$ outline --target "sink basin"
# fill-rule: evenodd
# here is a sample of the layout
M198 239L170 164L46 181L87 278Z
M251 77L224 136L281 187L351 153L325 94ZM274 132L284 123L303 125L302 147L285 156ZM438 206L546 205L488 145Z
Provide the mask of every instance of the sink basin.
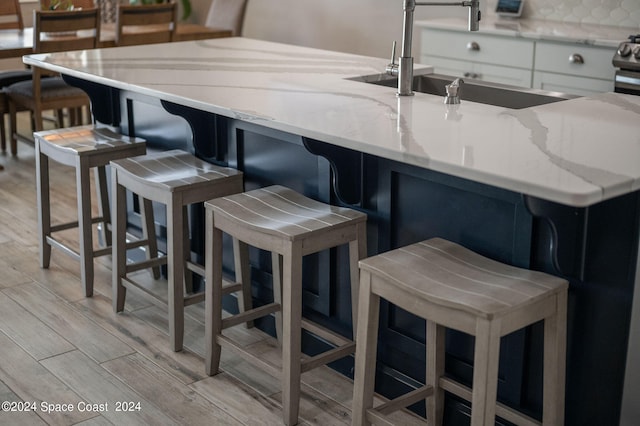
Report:
M556 92L552 92L487 82L479 80L463 78L464 82L461 86L460 93L461 102L469 101L513 109L518 109L546 104L575 98L579 96ZM426 74L422 75L414 75L412 91L445 97L445 86L453 81L456 77L438 74ZM397 88L397 78L384 74L358 77L351 79L358 81L390 87Z

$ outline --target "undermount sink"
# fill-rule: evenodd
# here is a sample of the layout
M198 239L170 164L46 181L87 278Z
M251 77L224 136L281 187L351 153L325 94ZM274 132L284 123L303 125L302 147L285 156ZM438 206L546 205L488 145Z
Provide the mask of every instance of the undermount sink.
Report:
M575 98L579 96L556 92L552 92L487 82L479 80L463 78L464 82L461 86L460 93L461 102L469 101L512 109L518 109L536 106ZM445 87L457 78L439 74L414 75L413 82L413 91L445 97L446 93ZM358 81L395 88L397 88L397 78L384 74L369 75L351 79Z

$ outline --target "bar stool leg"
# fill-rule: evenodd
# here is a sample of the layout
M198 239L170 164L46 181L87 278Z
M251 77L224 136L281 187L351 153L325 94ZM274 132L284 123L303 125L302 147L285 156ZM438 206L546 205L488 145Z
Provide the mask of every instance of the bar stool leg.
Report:
M79 248L81 272L81 280L84 286L86 298L93 296L93 283L94 275L93 252L92 217L91 216L91 196L89 170L89 166L85 158L79 156L76 160L76 176L78 215L79 235Z
M107 188L106 170L104 166L100 166L95 169L95 177L96 191L99 211L99 215L102 219L101 222L101 231L102 237L101 246L106 247L111 246L112 242L110 225L111 227L111 221Z
M352 324L353 340L356 340L358 310L358 303L360 279L360 273L358 263L358 261L366 257L367 252L366 229L366 224L362 223L357 225L357 240L349 242L349 265L350 271L351 293L352 315Z
M272 262L272 277L273 297L274 303L278 303L282 308L282 281L283 257L279 254L275 252L271 252ZM276 334L278 345L282 348L283 321L282 310L275 312Z
M242 288L240 297L237 300L239 312L244 312L252 309L251 278L250 271L249 254L248 245L234 237L233 240L234 263L235 273L235 280L237 283L241 283ZM245 328L252 328L254 324L254 321L249 321L245 323Z
M48 156L44 155L37 148L36 159L37 206L40 244L40 266L43 268L48 268L50 264L51 252L51 247L47 241L47 237L51 235L51 220L50 201L49 178L49 163Z
M167 239L167 258L169 321L170 344L174 351L181 351L183 346L184 324L184 282L185 270L184 259L185 255L184 238L184 224L185 218L183 214L184 210L181 202L174 199L167 207L167 222L168 226Z
M282 359L283 369L282 373L283 411L284 422L288 426L297 424L299 407L301 364L301 329L302 307L302 248L300 242L293 242L283 257L283 302L282 306L283 314Z
M142 220L142 239L147 241L147 250L145 251L147 260L154 259L158 257L157 241L156 237L154 217L152 201L135 194L134 196L138 197L141 212L140 213ZM152 268L152 275L155 280L159 279L161 275L160 268L161 267L157 266Z
M117 182L117 173L113 171L112 176L112 221L113 233L112 256L113 279L112 288L113 293L112 298L112 304L115 312L119 312L123 311L126 297L126 290L121 281L126 274L126 261L127 263L126 248L126 189Z
M556 314L544 319L544 361L543 372L544 376L543 397L543 425L547 426L564 424L564 410L565 382L566 332L567 291L564 291L559 293L556 299Z
M361 271L359 297L357 341L354 380L354 388L352 420L354 426L370 425L366 418L366 410L373 407L373 398L375 382L375 369L377 354L377 345L380 298L371 292L371 274L366 271Z
M439 379L445 375L445 344L446 328L432 321L427 320L426 325L427 340L426 351L426 358L427 362L426 367L426 385L433 387L433 395L426 400L426 413L429 424L434 425L443 425L444 401L445 395L444 391L439 385Z
M500 326L498 321L491 321L484 319L478 319L476 325L474 363L473 381L471 426L483 426L495 424L495 411L497 392L497 383L499 359L500 335Z
M183 261L185 265L191 261L191 242L189 230L189 219L188 206L183 206L182 214L184 219L182 228L183 242ZM191 270L185 266L184 271L184 290L185 294L191 294L193 291L193 276Z
M205 289L205 370L207 375L214 375L218 373L221 353L221 348L217 341L217 336L222 332L222 269L221 265L222 259L222 231L214 227L213 216L213 212L206 210L205 221L206 237L205 247L211 248L211 253L205 253L205 265L206 275L205 280L206 284Z

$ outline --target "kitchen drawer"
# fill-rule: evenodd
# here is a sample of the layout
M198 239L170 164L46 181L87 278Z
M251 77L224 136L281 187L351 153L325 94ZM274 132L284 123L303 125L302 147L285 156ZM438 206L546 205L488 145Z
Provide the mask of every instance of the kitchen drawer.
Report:
M443 57L457 60L478 62L522 68L533 68L534 41L517 38L498 37L474 32L461 32L430 29L426 28L421 31L421 54L426 55Z
M501 66L497 66L489 64L453 60L434 56L423 55L420 59L420 63L433 66L436 73L465 78L473 78L485 81L511 85L530 88L532 83L532 73L531 69L525 69Z
M604 79L614 81L615 70L612 64L612 58L615 52L615 48L590 46L572 43L557 43L541 41L536 43L535 62L535 70L545 71L566 74L581 77L587 77ZM583 63L576 62L571 59L577 57L578 54L582 59Z
M533 78L533 87L539 89L572 94L582 96L588 96L598 93L614 91L614 83L613 79L600 79L574 76L556 73L551 73L540 71L535 71Z

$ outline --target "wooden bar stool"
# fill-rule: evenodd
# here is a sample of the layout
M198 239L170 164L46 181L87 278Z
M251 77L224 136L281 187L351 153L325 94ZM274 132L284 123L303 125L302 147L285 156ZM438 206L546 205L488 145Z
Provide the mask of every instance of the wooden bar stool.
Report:
M202 301L205 292L192 293L190 270L204 277L204 268L190 261L190 257L187 206L210 199L243 191L243 175L240 171L207 163L186 152L179 150L171 150L112 162L112 187L114 191L113 204L113 306L115 312L123 311L127 287L134 287L168 305L170 342L173 350L180 351L183 346L184 320L184 307ZM126 189L147 199L165 204L167 213L167 255L138 262L127 262L126 243ZM167 264L168 284L168 300L162 300L127 274L156 266ZM149 230L149 239L155 238L154 231ZM152 218L152 209L148 213Z
M276 377L281 376L283 397L283 417L286 425L297 424L298 418L301 373L341 358L354 352L355 342L302 318L302 261L304 256L344 244L349 244L350 272L354 318L356 310L358 279L357 261L366 255L366 215L351 209L336 207L315 201L282 186L269 187L208 201L205 205L206 211L206 323L206 371L210 376L218 373L222 345ZM240 249L234 251L242 257L236 278L246 286L249 282L246 244L272 253L274 302L222 320L222 253L221 249L222 231L239 240ZM282 369L264 361L221 333L223 329L274 313L282 349ZM303 328L333 343L336 347L309 359L301 360L301 332Z
M496 415L516 424L540 424L529 417L496 403L500 337L544 319L544 366L543 425L555 426L564 424L567 281L543 273L512 267L483 257L454 243L438 238L434 238L360 261L361 276L358 323L358 338L354 386L353 425L378 424L393 424L384 417L392 412L426 398L428 425L442 425L445 390L471 402L472 411L471 426L493 426ZM427 373L425 386L373 408L380 297L426 320ZM445 326L475 336L473 390L445 376Z
M40 242L40 264L42 268L49 268L52 247L56 247L80 261L81 269L81 279L86 296L92 296L93 292L94 269L93 258L111 253L110 212L106 181L106 166L112 160L144 154L146 150L146 142L142 139L129 137L115 133L107 128L97 128L93 126L81 126L34 133L36 160L37 204ZM78 221L51 225L51 208L49 186L49 159L75 168L78 212ZM54 237L52 233L79 227L79 252ZM92 219L90 179L89 170L94 167L98 199L99 216ZM104 238L102 249L93 249L92 223L100 223Z

